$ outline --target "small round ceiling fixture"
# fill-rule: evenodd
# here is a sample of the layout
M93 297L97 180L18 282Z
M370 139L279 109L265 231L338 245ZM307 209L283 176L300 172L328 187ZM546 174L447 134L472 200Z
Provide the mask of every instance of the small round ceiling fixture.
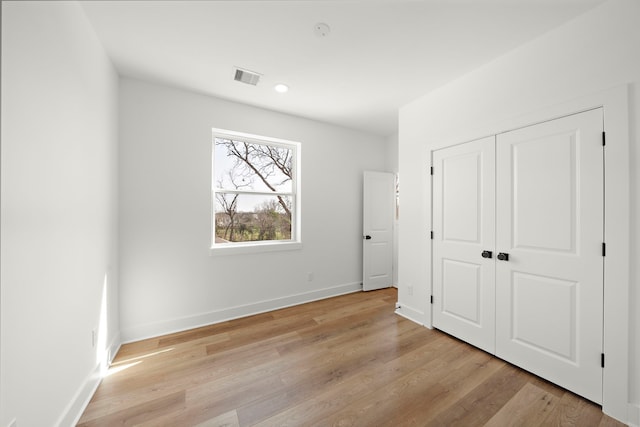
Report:
M274 90L279 93L286 93L289 89L290 88L286 85L281 83L274 85Z
M314 27L314 33L316 36L321 38L326 37L330 34L331 31L329 26L327 24L323 23L316 23Z

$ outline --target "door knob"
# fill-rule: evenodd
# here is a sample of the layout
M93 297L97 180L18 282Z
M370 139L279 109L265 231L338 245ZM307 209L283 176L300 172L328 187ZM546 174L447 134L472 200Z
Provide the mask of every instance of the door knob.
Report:
M498 259L502 261L508 261L509 259L509 254L507 253L499 253L497 256Z
M481 255L482 255L483 258L492 258L492 251L490 251L484 250Z
M369 240L372 238L370 235L366 235L365 234L364 239Z

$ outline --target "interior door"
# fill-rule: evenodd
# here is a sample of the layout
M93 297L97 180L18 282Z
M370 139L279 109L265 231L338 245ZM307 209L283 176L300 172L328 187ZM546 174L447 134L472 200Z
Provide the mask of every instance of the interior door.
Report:
M495 232L495 137L490 137L433 152L433 305L433 326L491 353L495 353L495 264L494 260Z
M497 173L496 248L498 252L496 264L496 354L501 357L595 402L602 403L602 377L601 360L603 333L603 154L602 139L603 123L602 110L598 109L497 135Z
M368 291L392 286L393 274L393 232L395 189L395 174L384 172L364 171L363 205L363 290Z

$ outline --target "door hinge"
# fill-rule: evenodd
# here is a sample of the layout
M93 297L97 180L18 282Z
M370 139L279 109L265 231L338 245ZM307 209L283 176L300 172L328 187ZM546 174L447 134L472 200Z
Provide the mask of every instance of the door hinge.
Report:
M434 301L433 296L432 294L430 297L430 304L433 304Z
M432 230L430 233L430 239L434 239L434 233Z
M605 366L605 354L603 353L601 353L601 367L604 368Z
M430 168L430 175L434 175L434 169L432 165Z
M603 242L602 245L602 256L605 257L606 255L606 243Z
M604 131L602 133L602 146L605 146L606 144L606 138L605 134L606 135Z

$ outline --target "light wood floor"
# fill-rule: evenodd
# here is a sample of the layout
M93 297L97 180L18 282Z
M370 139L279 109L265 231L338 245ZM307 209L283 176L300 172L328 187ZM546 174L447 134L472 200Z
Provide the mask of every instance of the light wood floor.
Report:
M123 346L79 422L81 426L144 425L153 426L307 426L414 426L621 426L618 422L602 414L600 407L438 331L429 330L394 314L395 288L367 293L356 293L130 344Z

